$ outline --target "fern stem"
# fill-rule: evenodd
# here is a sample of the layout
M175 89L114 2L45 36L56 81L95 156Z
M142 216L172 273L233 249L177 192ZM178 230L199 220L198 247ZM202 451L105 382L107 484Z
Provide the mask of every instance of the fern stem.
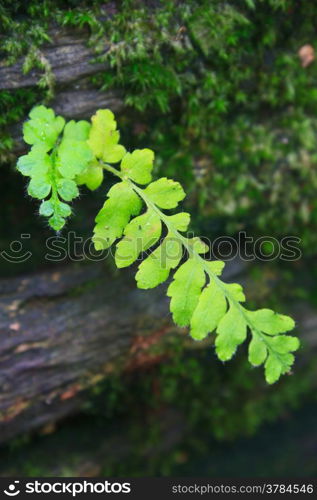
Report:
M52 190L51 200L53 201L54 205L59 201L57 186L56 179L56 165L57 147L59 143L60 142L57 142L52 152L51 157L52 165L52 169L50 173L50 178L51 182Z

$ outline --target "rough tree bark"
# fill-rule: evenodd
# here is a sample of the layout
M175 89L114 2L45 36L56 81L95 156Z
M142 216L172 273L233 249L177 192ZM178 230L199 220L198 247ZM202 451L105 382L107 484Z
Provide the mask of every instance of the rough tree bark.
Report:
M89 386L96 383L114 368L113 361L117 364L122 360L122 370L134 369L140 364L158 361L145 352L150 343L158 342L162 336L175 330L169 318L166 299L161 289L151 293L138 291L130 281L112 277L99 264L77 268L70 266L57 271L46 272L33 276L0 281L0 442L16 434L39 426L68 414L78 408L83 400L82 391Z
M78 32L59 29L50 31L52 42L43 46L40 53L49 63L53 72L56 86L55 98L49 104L59 113L68 118L88 118L98 109L108 107L117 112L123 110L123 101L120 92L102 92L93 87L88 77L101 71L106 70L108 66L106 62L95 62L96 56L92 48L87 46L88 38L88 32L84 30ZM36 68L25 74L23 70L24 57L12 66L7 66L4 60L0 61L0 90L14 90L36 86L44 70ZM24 148L21 133L21 123L11 127L10 132L14 139L13 153L19 154ZM105 44L105 54L109 47Z
M49 34L52 41L41 48L41 54L49 63L54 74L55 80L57 84L66 84L77 81L81 78L91 75L99 71L106 69L106 63L93 62L95 55L92 48L87 47L88 33L84 29L77 33L73 29L71 32L59 29L57 30L51 30ZM22 58L16 63L8 67L4 62L0 62L0 90L6 89L8 90L36 86L44 70L37 68L31 69L26 75L23 71L23 65L24 59ZM105 54L109 47L105 45Z
M159 355L151 353L151 347L165 340L168 335L184 334L184 330L177 329L171 320L164 285L153 290L145 291L136 289L134 279L126 269L120 276L114 276L99 263L80 266L74 265L26 277L0 280L0 442L22 432L37 428L49 422L57 420L79 409L85 398L85 389L101 380L114 370L131 371L161 361L166 354ZM304 332L306 341L312 347L316 347L317 314L306 307L296 309L302 338ZM226 279L231 282L241 272L241 263L234 262L227 266ZM198 344L187 340L189 348L196 348ZM243 276L239 275L239 282L243 281Z
M125 270L120 277L111 275L102 265L97 263L83 266L67 266L62 269L19 278L0 280L0 442L8 439L16 434L33 429L60 418L78 409L84 399L83 391L106 376L119 364L121 370L131 370L161 361L162 356L152 355L149 349L167 335L180 333L171 320L164 285L152 291L137 290L133 276ZM240 263L234 263L227 269L227 276L233 278L241 269Z

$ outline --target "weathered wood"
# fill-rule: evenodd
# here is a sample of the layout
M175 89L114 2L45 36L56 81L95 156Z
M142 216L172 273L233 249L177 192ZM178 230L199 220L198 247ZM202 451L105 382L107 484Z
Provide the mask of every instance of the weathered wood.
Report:
M55 271L41 273L23 278L0 280L0 441L4 441L19 433L33 429L60 418L78 409L84 399L83 391L106 376L122 360L121 370L130 371L161 360L161 356L151 355L150 350L152 346L163 340L165 336L179 332L171 320L166 293L166 284L151 291L137 290L133 276L126 269L114 277L106 269L101 262L84 266L68 266ZM241 271L241 264L232 262L227 271L227 278L231 278Z
M121 370L131 371L148 364L160 362L163 357L151 354L151 346L163 341L165 336L181 332L171 322L164 285L150 291L136 290L134 279L127 270L114 277L100 262L83 266L76 265L34 275L0 281L0 441L4 441L17 434L37 428L49 422L57 420L79 409L85 397L84 390L109 374L119 363ZM295 312L301 335L312 348L316 347L317 313L306 306L297 306ZM226 279L232 281L239 274L239 281L244 282L242 262L234 261L226 266ZM193 343L188 347L195 348L199 343Z
M96 56L93 47L87 47L88 33L84 31L80 33L72 32L66 32L62 30L50 31L52 42L46 44L41 47L41 56L45 58L50 65L55 78L56 84L68 84L86 76L92 75L99 71L106 69L109 65L105 62L95 62ZM9 67L5 61L0 61L0 90L10 90L35 86L43 73L43 70L39 68L33 68L27 73L23 72L24 57L17 62ZM105 45L104 54L110 47Z
M75 89L73 90L63 91L59 92L52 102L51 105L54 109L56 113L61 114L65 117L74 119L89 118L97 109L106 108L110 108L114 113L122 111L124 105L120 91L114 92L110 91L106 92L99 91L95 89Z
M93 87L88 77L108 68L108 62L96 62L96 54L93 47L88 46L89 31L83 31L56 29L50 31L51 42L41 46L41 56L50 63L55 82L55 94L53 99L49 104L56 112L68 118L80 119L89 118L99 108L109 108L116 112L121 111L124 105L121 92L107 91L100 91ZM13 90L30 87L36 87L44 70L35 67L27 73L23 72L24 57L16 63L8 66L4 60L0 61L0 90ZM12 152L15 156L21 153L26 149L22 139L22 122L10 127L8 131L14 141ZM110 48L105 44L104 54Z
M114 367L110 364L125 355L130 362L139 355L136 343L140 336L151 334L160 336L174 329L168 315L167 300L161 290L149 294L138 290L127 282L112 278L99 264L45 273L23 279L4 280L0 284L0 336L0 441L4 441L17 433L32 429L70 413L80 406L82 390L95 383Z

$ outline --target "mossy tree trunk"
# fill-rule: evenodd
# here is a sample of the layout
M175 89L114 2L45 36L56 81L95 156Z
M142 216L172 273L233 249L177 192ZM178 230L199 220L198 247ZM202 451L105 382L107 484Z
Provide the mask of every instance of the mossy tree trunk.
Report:
M96 56L92 48L87 47L89 33L84 30L77 31L73 30L67 31L59 29L50 31L51 43L43 46L39 54L40 59L48 64L50 68L52 81L54 85L54 98L50 100L50 104L57 113L71 119L88 118L99 108L111 108L115 113L123 109L123 103L120 92L111 91L105 92L95 89L88 78L95 74L108 68L107 62L95 62ZM17 63L8 66L5 62L0 60L0 90L13 90L36 87L45 69L34 68L26 74L23 69L24 60L22 57ZM10 131L14 139L13 153L17 154L24 150L25 146L22 139L21 123L13 126ZM108 50L107 45L104 52Z

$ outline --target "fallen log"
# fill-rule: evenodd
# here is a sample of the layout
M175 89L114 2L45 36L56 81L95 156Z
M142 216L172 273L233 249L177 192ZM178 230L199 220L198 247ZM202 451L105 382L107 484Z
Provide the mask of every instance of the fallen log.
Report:
M160 289L152 295L136 290L134 284L113 278L98 265L79 267L73 267L19 279L2 280L0 284L0 388L0 441L4 441L18 433L26 431L67 415L80 406L82 391L112 370L111 363L126 355L130 360L138 355L132 343L136 337L174 329L167 313L167 300Z
M78 410L84 400L84 390L100 381L115 369L130 371L161 361L162 355L151 354L151 347L156 345L169 335L185 333L174 325L170 317L165 284L151 291L137 290L132 274L126 271L114 277L101 262L82 266L74 265L25 277L0 280L0 442L6 441L17 434L38 428ZM241 271L241 263L233 262L228 267L226 275L229 280ZM198 344L193 342L191 347L196 348Z
M104 92L94 89L73 89L75 90L62 91L55 97L51 104L57 114L60 114L67 118L75 119L88 118L98 109L109 108L115 113L123 110L124 105L120 91L115 92L107 91L109 92Z
M78 32L58 29L50 31L51 42L42 46L40 50L41 57L45 59L49 64L54 75L54 80L57 85L65 85L96 73L109 67L106 62L95 62L96 56L93 47L88 47L87 43L88 39L88 32L85 30ZM36 67L25 73L23 70L24 58L22 57L14 64L8 66L4 60L0 62L0 90L11 90L36 86L44 70ZM105 44L104 54L109 50L109 46Z
M88 46L89 33L85 30L76 31L76 30L55 29L50 31L51 42L43 45L40 52L42 58L49 63L54 79L55 91L53 99L48 103L57 113L69 118L78 119L89 118L99 108L109 108L116 112L122 111L124 104L120 91L101 91L93 87L88 77L108 68L108 62L96 62L96 54L93 47ZM24 57L12 65L7 65L5 60L0 60L0 90L15 90L23 88L36 87L43 73L44 69L34 68L27 73L23 72ZM13 139L12 154L16 155L26 150L22 138L22 121L9 127L8 132ZM104 54L110 47L105 44Z

